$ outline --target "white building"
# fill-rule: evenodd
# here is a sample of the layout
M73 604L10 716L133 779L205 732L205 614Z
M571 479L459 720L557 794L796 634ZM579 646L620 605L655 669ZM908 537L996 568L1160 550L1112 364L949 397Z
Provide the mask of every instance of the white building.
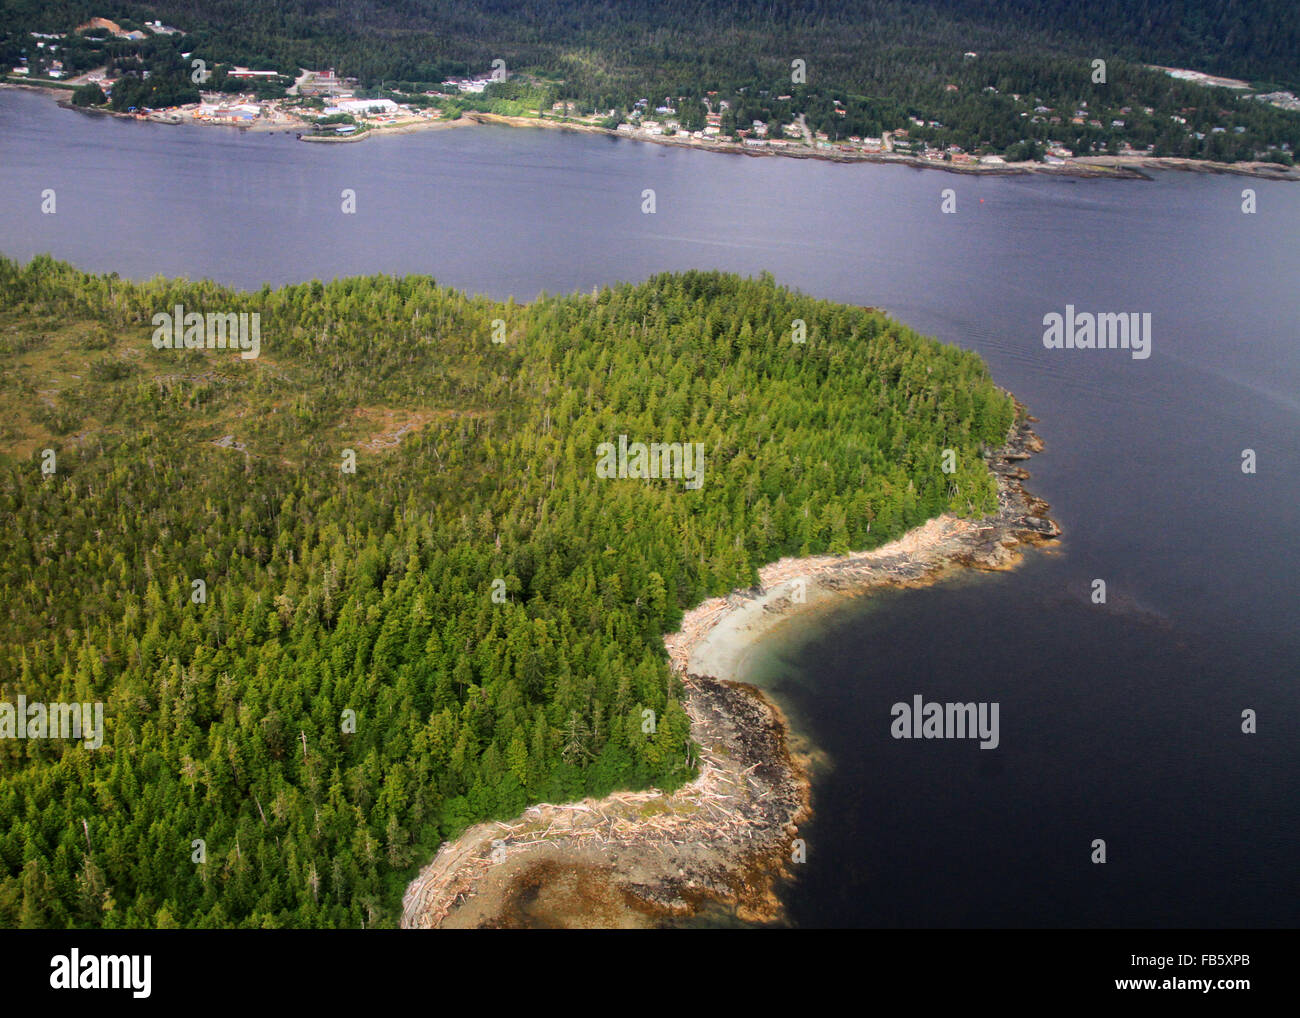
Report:
M341 99L331 109L335 112L350 114L356 116L363 116L375 114L393 114L402 112L401 106L389 99Z

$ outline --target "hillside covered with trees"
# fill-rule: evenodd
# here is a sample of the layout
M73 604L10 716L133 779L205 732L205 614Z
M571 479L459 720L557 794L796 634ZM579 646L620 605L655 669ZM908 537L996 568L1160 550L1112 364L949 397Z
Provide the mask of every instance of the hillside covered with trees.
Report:
M67 24L103 15L129 28L155 18L185 30L214 59L275 66L290 74L299 66L331 66L369 82L383 78L437 81L448 74L484 70L498 56L514 68L553 72L581 87L641 91L660 83L769 77L768 60L785 67L796 56L819 68L827 87L854 88L885 81L923 80L964 51L1108 58L1196 67L1203 71L1300 87L1300 23L1289 0L1104 0L1086 5L1059 0L807 0L703 2L564 0L298 0L289 4L262 0L0 0L0 24L10 30L63 31Z
M517 80L493 84L485 95L458 96L447 112L471 108L500 113L547 112L557 101L576 114L609 118L609 127L645 108L672 109L682 131L703 129L707 110L726 109L723 133L730 136L759 122L778 136L798 118L829 143L906 129L915 144L1040 160L1052 144L1082 155L1131 151L1224 161L1263 160L1292 164L1300 145L1300 114L1252 97L1300 87L1300 23L1285 0L1242 3L1212 0L1078 4L1049 0L846 0L842 3L792 2L668 3L658 0L611 4L589 0L458 2L451 0L300 0L291 4L246 0L119 2L0 0L0 71L27 60L28 81L47 72L57 54L67 78L101 65L117 80L109 101L113 109L160 108L199 101L190 63L197 57L211 70L208 91L281 97L301 68L336 68L366 95L427 104L450 77L486 74L499 59ZM1232 75L1254 83L1255 94L1189 84L1146 66L1153 63ZM171 35L145 30L136 42L98 29L71 31L93 14L112 18L125 32L159 20L182 31ZM280 77L250 81L227 76L236 65L279 71ZM86 106L105 102L97 87L86 87L75 100ZM1093 78L1097 58L1107 62L1104 82Z
M694 769L688 724L661 640L689 605L756 580L756 566L781 556L873 547L943 510L982 515L996 503L981 451L1004 438L1014 411L977 356L922 337L876 312L807 298L763 279L694 272L519 305L463 295L424 277L370 277L240 293L210 283L90 276L41 256L25 266L0 259L0 701L103 702L106 732L101 749L60 739L0 739L0 926L393 926L405 882L443 840L479 819L515 815L528 803L687 780ZM155 349L151 316L179 305L190 311L260 313L261 356L246 360L227 350ZM627 434L630 441L701 443L703 484L598 476L597 447ZM942 472L943 449L955 450L957 472ZM793 342L794 320L806 323L806 342Z

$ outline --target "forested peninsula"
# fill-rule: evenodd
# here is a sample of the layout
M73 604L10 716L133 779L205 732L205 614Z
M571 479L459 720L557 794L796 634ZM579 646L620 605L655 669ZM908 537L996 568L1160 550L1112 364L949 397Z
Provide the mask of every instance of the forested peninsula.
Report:
M209 282L89 275L42 256L23 266L0 258L0 517L7 536L0 561L0 701L102 702L104 745L56 739L0 739L0 925L36 927L397 926L405 887L443 842L482 820L514 818L530 805L656 787L672 792L697 776L700 756L663 641L702 600L760 584L758 567L781 558L871 550L946 512L974 519L999 511L998 488L983 455L1006 440L1016 409L978 356L921 336L876 311L812 299L763 278L694 271L521 304L462 294L425 277L367 277L240 293ZM259 316L259 350L159 348L158 314ZM698 447L702 484L676 477L602 476L599 448L626 440Z

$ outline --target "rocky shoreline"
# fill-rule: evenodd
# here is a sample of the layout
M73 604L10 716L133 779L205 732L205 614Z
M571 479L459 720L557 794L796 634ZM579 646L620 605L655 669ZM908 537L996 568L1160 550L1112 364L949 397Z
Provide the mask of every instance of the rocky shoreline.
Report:
M808 761L792 751L787 724L778 707L754 687L738 681L744 654L767 629L829 598L864 593L881 586L921 586L959 568L1013 569L1025 549L1052 541L1061 532L1047 514L1048 504L1025 491L1023 462L1043 447L1031 427L1032 419L1017 402L1017 417L1004 446L985 455L998 486L998 512L981 520L964 520L945 513L882 548L848 555L784 559L761 568L759 587L706 601L685 615L681 630L664 638L672 666L684 683L683 703L699 753L697 778L670 795L655 789L560 805L538 804L510 822L480 823L444 846L406 889L401 922L402 928L547 927L647 927L687 918L712 901L730 907L742 922L773 923L783 918L776 882L791 875L799 825L811 815Z
M453 123L457 125L488 124L504 126L545 128L602 135L691 150L765 158L793 158L845 163L893 164L973 176L1012 176L1028 174L1090 178L1152 180L1146 170L1175 170L1247 176L1264 179L1300 181L1300 169L1269 163L1252 162L1226 163L1186 158L1143 156L1100 156L1074 157L1057 166L1034 162L1006 163L999 165L962 165L896 153L827 151L804 148L758 148L731 141L698 141L677 136L630 135L596 125L474 112L469 112Z
M786 744L786 725L777 708L752 687L683 675L684 703L699 752L699 777L671 795L654 789L565 805L537 804L509 823L481 823L446 845L408 888L403 901L402 928L583 927L646 927L693 914L707 900L729 902L743 920L768 921L780 912L773 886L800 823L808 816L808 784L804 767L792 758Z

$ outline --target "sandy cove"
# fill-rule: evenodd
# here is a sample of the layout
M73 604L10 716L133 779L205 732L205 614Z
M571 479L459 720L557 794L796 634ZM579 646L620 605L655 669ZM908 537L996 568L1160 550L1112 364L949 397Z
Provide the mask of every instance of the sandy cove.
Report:
M1015 567L1022 558L1022 549L1055 539L1061 531L1047 515L1048 504L1025 491L1022 481L1030 475L1018 464L1043 448L1030 426L1034 419L1017 403L1018 418L1006 445L988 456L989 467L997 479L999 511L981 520L963 519L950 513L937 516L878 549L839 556L787 557L758 569L759 587L707 600L685 615L681 630L664 638L675 670L682 674L705 675L721 681L737 681L742 674L744 659L764 633L798 613L812 610L829 601L864 594L883 587L915 587L934 582L953 569L1007 570Z
M681 678L692 737L699 749L697 778L672 794L653 789L560 805L538 804L510 822L479 823L445 845L409 885L403 899L402 928L549 927L647 927L690 916L711 901L731 907L741 921L780 922L783 910L774 888L790 876L792 848L800 824L811 815L808 764L791 750L787 725L778 707L757 689L738 680L746 654L770 627L834 599L879 588L925 586L962 567L1006 571L1020 562L1025 548L1053 541L1061 531L1046 515L1049 505L1024 490L1022 462L1043 448L1020 404L1005 446L986 455L998 486L998 512L979 521L941 515L879 549L846 555L783 559L759 569L760 586L705 601L685 615L680 631L664 637L672 668Z

